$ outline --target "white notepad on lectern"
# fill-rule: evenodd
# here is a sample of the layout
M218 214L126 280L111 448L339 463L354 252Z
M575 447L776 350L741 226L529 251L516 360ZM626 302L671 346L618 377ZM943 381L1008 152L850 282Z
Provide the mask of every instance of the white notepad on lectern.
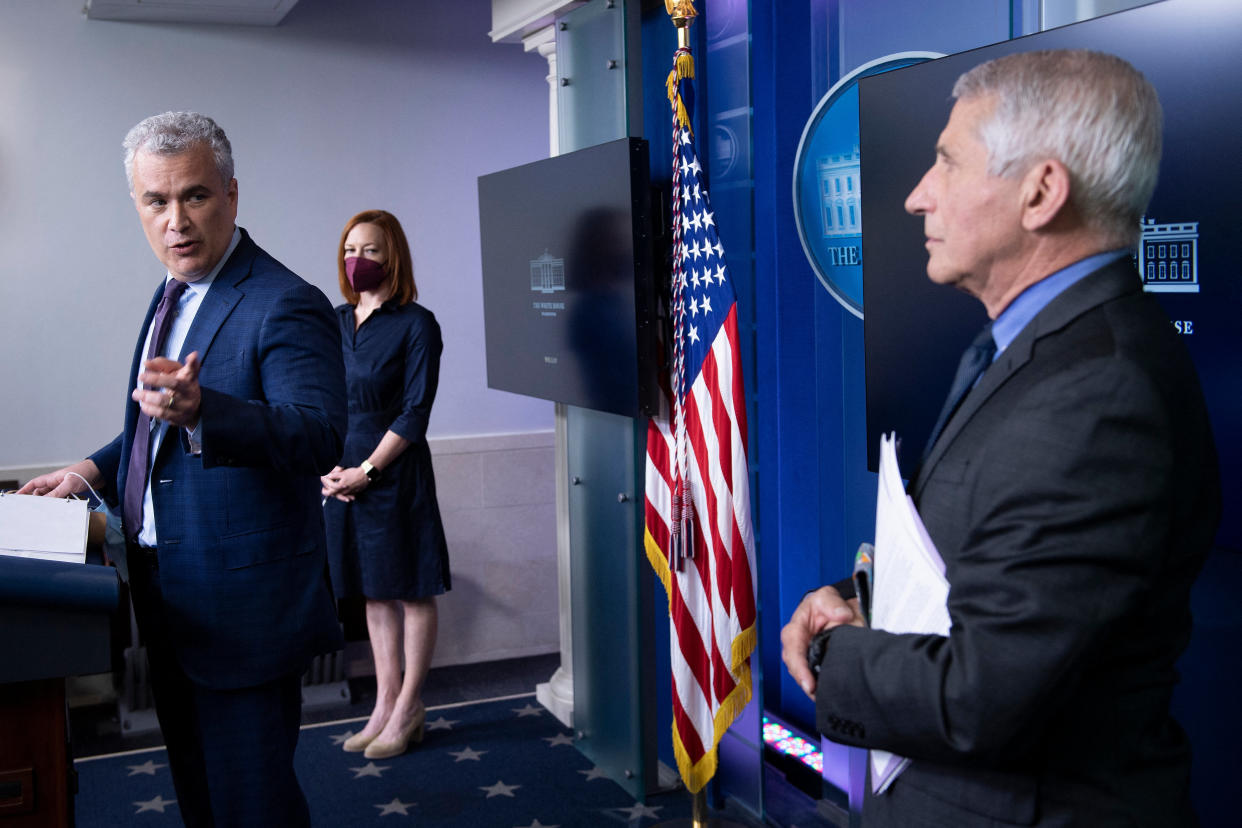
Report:
M85 563L89 516L87 501L5 493L0 495L0 555L33 558L70 563Z

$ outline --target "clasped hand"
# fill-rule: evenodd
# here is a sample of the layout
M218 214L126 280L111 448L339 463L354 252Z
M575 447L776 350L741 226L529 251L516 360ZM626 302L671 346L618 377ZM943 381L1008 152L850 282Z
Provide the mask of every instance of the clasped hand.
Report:
M197 350L188 355L184 364L165 357L158 357L144 362L138 377L139 387L132 392L131 397L148 417L165 421L171 425L193 430L198 424L202 399L198 376L201 365Z
M359 467L343 468L337 465L331 472L321 477L323 497L333 497L344 502L351 502L357 494L367 487L370 481L363 470Z
M807 650L812 638L821 630L846 625L866 627L857 598L844 599L833 586L825 586L804 596L788 623L781 631L782 659L790 674L809 697L815 698L816 679L807 661Z

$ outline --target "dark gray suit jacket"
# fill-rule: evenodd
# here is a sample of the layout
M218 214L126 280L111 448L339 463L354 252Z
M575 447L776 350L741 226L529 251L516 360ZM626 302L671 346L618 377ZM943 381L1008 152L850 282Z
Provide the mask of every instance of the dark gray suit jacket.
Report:
M833 740L891 751L915 760L887 794L866 800L863 821L869 826L1180 826L1196 824L1189 803L1189 746L1168 711L1177 660L1190 635L1189 591L1214 538L1220 507L1217 461L1203 398L1190 359L1169 321L1124 259L1081 279L1043 309L987 371L941 434L910 488L930 535L947 564L951 636L899 635L848 627L834 631L821 674L817 702L819 728Z

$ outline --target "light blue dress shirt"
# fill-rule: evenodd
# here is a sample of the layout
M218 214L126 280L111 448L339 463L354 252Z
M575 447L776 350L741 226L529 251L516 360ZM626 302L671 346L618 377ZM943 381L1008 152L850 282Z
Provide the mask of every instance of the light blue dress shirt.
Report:
M1062 292L1087 275L1129 254L1129 248L1095 254L1072 264L1054 273L1030 286L1011 302L992 324L992 335L997 347L994 361L1037 314Z
M160 355L174 359L179 355L194 319L204 297L225 263L232 254L241 239L240 231L235 227L230 244L213 269L203 278L187 284L187 288L179 299L177 312L173 319L163 348ZM149 475L143 503L143 526L137 538L139 545L155 547L157 542L151 485L155 482ZM151 419L152 437L150 460L153 463L168 427L166 421ZM148 353L152 331L149 325L144 342L142 353ZM198 444L199 423L193 432L187 431L193 445ZM165 284L174 277L166 274Z

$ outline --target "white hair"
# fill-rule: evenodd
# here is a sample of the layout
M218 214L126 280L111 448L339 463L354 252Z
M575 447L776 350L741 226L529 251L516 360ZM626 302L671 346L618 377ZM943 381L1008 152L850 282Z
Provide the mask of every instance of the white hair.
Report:
M1155 89L1131 64L1114 55L1083 50L1017 52L982 64L959 76L952 93L957 100L991 97L995 102L991 115L979 126L979 137L988 151L990 173L1013 178L1021 175L1040 159L1055 158L1065 165L1071 178L1070 202L1087 224L1122 244L1136 243L1140 222L1156 184L1162 147L1162 112Z
M222 129L209 117L193 112L167 112L144 119L128 131L123 143L125 172L131 192L133 188L133 169L135 156L140 151L162 155L178 155L198 145L206 145L211 149L217 169L225 186L234 178L234 166L230 142Z

